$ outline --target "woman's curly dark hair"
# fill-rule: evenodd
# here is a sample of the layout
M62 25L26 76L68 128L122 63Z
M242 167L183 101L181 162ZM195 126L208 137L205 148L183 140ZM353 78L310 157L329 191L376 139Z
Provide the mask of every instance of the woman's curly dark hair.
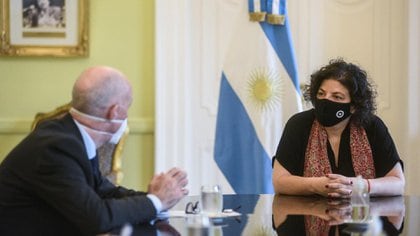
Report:
M354 64L345 62L342 58L330 60L329 64L323 67L311 75L310 85L306 85L304 89L304 99L311 102L313 105L317 97L317 93L323 81L327 79L332 79L337 81L348 89L351 99L351 103L355 110L351 119L356 125L360 125L362 126L368 123L373 117L376 111L376 105L375 100L376 96L376 92L373 86L369 80L366 71Z

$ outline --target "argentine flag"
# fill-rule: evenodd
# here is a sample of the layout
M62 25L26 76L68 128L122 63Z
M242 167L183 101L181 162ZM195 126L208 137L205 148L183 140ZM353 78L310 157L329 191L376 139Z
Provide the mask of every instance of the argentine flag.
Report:
M234 191L241 194L256 193L273 193L272 180L271 181L272 169L271 161L281 136L284 124L290 116L302 110L297 71L286 12L285 0L272 1L268 0L241 0L242 9L236 20L223 65L221 77L215 140L214 159ZM259 17L252 17L255 13Z

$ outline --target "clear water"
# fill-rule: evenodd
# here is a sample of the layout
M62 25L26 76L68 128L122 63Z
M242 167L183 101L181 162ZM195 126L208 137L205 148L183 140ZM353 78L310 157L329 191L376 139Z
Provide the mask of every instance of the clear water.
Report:
M222 193L218 192L202 192L201 195L202 211L205 213L218 213L222 212L223 204L223 198Z

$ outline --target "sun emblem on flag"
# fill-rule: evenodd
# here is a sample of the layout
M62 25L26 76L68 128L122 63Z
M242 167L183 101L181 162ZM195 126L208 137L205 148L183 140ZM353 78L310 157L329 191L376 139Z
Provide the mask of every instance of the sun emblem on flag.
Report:
M274 70L267 68L257 68L251 72L248 80L247 87L248 93L251 100L260 110L271 110L275 109L278 104L280 104L283 92L282 89L282 81L279 73Z

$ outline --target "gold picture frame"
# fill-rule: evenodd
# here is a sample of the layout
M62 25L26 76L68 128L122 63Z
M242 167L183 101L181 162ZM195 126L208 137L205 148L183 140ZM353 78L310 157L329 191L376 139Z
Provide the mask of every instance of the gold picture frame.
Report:
M1 33L0 40L0 56L52 56L59 57L88 56L89 46L88 23L88 8L89 0L0 0Z

